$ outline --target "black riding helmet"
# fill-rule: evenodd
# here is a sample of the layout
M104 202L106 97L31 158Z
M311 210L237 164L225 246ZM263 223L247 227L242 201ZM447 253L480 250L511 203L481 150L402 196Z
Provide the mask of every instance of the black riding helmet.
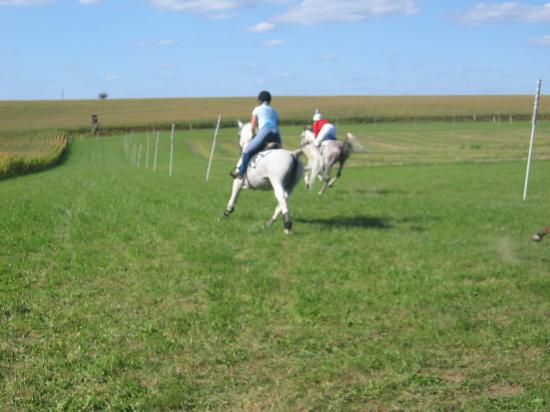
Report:
M271 94L267 91L263 90L265 91L261 91L258 96L258 101L263 102L261 103L265 102L270 103L271 99Z

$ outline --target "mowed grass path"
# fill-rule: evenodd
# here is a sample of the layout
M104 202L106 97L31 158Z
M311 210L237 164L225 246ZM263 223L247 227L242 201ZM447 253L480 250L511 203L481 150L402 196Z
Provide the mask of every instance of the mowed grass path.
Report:
M451 125L387 126L383 128L350 127L370 152L356 154L341 181L322 198L300 186L290 201L296 232L285 237L280 222L269 229L264 226L275 205L271 192L244 192L230 220L219 220L229 195L231 179L226 175L236 160L235 131L223 130L210 182L203 183L212 133L192 132L177 135L174 176L168 177L166 132L156 174L142 166L131 165L124 151L124 137L76 140L64 165L48 171L0 182L0 405L7 410L266 410L547 410L550 406L550 243L535 244L528 239L534 231L548 222L548 181L550 162L538 159L534 165L528 202L521 201L525 162L519 160L526 149L520 126L504 126L495 134L493 126L459 126L453 139L473 140L468 143L450 143L444 151L435 136L451 129ZM498 135L519 149L503 157L505 161L475 162L468 158L473 152L498 161ZM297 129L284 129L287 143L295 146ZM538 148L545 145L549 130L542 126ZM128 144L146 144L144 135L135 135ZM395 157L392 147L402 148L406 139L410 148Z

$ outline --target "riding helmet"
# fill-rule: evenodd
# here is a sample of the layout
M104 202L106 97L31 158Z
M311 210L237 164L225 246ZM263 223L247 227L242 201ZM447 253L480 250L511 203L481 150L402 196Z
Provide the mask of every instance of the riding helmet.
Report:
M313 121L318 121L322 119L323 117L319 110L320 109L316 109L315 113L313 117Z
M261 103L265 102L270 103L271 99L271 94L267 91L263 90L265 91L261 91L258 96L258 101L263 102Z

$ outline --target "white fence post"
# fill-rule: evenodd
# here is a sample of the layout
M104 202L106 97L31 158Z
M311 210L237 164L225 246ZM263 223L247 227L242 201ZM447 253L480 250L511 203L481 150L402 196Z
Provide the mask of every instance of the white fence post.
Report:
M153 171L156 171L157 165L157 159L158 149L160 133L158 130L157 134L155 147L154 160Z
M536 127L538 111L540 93L541 85L541 79L539 79L537 83L537 89L535 97L534 109L533 111L532 122L531 135L528 156L526 172L524 188L523 197L524 202L527 197L527 190L531 164L532 154L536 132Z
M217 121L217 123L214 136L212 145L211 152L207 169L206 178L206 183L209 179L210 172L211 170L211 165L213 158L214 153L216 144L217 136L219 132L220 125L221 119L221 115L219 115Z
M170 153L169 170L169 176L172 176L173 164L173 154L174 138L175 124L172 124L171 137Z
M145 168L148 169L149 157L150 138L149 134L148 133L147 137L146 150L146 155Z

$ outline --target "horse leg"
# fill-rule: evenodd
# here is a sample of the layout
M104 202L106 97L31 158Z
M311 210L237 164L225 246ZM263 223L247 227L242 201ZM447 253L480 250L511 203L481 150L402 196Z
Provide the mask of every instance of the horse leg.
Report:
M321 189L318 194L321 195L325 192L327 188L329 183L329 179L325 178L323 178L323 185Z
M237 178L233 180L232 193L229 200L229 201L224 211L223 217L228 218L229 216L233 211L241 189L244 184L244 179L242 178Z
M275 211L274 218L277 214L277 218L281 213L284 215L284 228L286 234L290 234L292 227L292 223L290 219L288 207L288 193L284 189L281 183L274 184L272 181L272 184L275 196L278 202L278 206Z
M311 167L309 165L305 167L304 180L305 185L308 190L310 189L310 185L311 179L309 175L310 175L311 171Z
M323 180L322 178L323 185L320 191L319 190L319 195L323 194L329 186L331 181L330 176L332 167L332 163L325 162L323 169Z
M331 179L329 183L329 187L333 187L334 184L337 179L340 178L344 164L344 162L340 162L339 165L337 172L335 177Z
M278 205L275 209L274 213L271 219L267 222L267 226L270 226L278 219L282 212L280 206Z
M550 226L547 227L533 235L532 240L537 241L541 241L549 232L550 234Z

